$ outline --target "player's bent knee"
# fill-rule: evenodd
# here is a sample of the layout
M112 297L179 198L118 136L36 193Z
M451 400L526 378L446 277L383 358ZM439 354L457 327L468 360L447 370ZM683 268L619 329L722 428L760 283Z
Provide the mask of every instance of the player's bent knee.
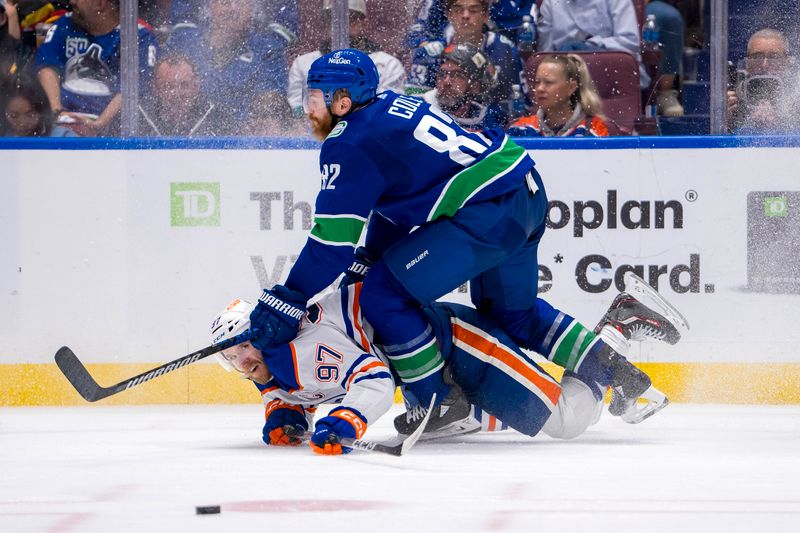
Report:
M565 376L561 381L562 392L556 407L551 416L541 430L550 437L562 439L572 439L584 433L589 426L596 423L603 404L595 398L590 387L575 377Z

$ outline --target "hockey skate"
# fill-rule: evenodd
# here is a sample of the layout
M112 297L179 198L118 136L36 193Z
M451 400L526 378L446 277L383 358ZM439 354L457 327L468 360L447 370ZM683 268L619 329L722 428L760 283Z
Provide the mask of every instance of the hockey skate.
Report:
M635 366L623 356L609 348L597 355L603 366L610 370L612 397L608 412L613 416L620 416L624 422L632 424L639 423L651 416L668 405L668 399L664 394L653 386L650 377ZM640 403L641 399L645 403Z
M419 440L429 440L473 433L481 430L481 425L473 415L470 403L457 385L453 385L447 397L438 405L434 407L427 425ZM400 435L409 435L413 433L425 417L428 409L420 404L410 408L405 413L398 416L394 419L394 426Z
M681 339L681 331L689 331L689 323L682 314L661 295L640 278L631 272L627 272L624 277L625 291L615 298L606 314L595 327L595 331L616 353L606 356L605 365L612 370L612 396L609 411L613 416L620 416L626 423L638 423L651 416L668 405L668 398L653 386L649 377L619 354L627 352L629 341L659 340L674 345Z
M606 313L595 328L595 333L600 334L617 352L626 352L627 341L635 341L658 340L674 346L681 338L681 330L688 331L690 326L681 313L662 296L639 277L631 272L627 272L624 276L625 290L616 297Z

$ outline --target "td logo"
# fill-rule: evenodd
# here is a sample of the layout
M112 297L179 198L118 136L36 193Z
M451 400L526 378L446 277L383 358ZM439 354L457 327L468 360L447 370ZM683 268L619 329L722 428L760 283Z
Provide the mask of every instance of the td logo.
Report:
M220 187L218 182L172 182L170 186L171 220L171 227L192 226L220 226Z
M788 204L786 196L780 196L768 197L770 196L764 198L764 209L766 217L784 217L788 216Z

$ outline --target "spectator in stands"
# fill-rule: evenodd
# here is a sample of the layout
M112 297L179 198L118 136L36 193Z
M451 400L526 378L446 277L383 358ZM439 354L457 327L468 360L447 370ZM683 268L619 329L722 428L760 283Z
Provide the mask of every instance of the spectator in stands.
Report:
M154 72L152 91L145 97L140 99L140 134L147 136L172 136L191 137L224 135L233 133L233 121L222 113L219 106L203 97L200 92L200 80L195 66L189 57L179 54L169 54L159 59Z
M72 0L73 12L62 17L51 27L37 53L36 64L39 79L56 114L73 123L70 127L82 135L91 136L117 134L119 125L118 117L121 105L120 84L120 9L119 0ZM139 43L139 72L142 91L148 86L156 60L157 44L155 36L147 26L140 22L138 35Z
M378 92L389 90L402 93L404 89L406 73L402 63L395 57L380 50L380 46L366 37L367 17L366 0L349 0L349 33L350 47L360 50L368 54L375 64L378 70L379 76ZM315 50L297 57L292 64L289 72L288 99L289 104L296 115L303 116L302 97L308 71L314 60L331 51L331 43L329 37L322 44L319 50ZM323 5L324 22L323 27L330 28L331 0L324 0Z
M794 66L786 38L781 32L773 29L762 29L753 34L749 40L741 79L733 90L728 92L729 123L732 131L738 133L778 133L798 130L797 119L800 108L800 94L798 94L798 72Z
M622 50L639 57L640 38L637 20L632 0L588 0L578 1L556 0L543 0L540 11L538 51L569 51Z
M262 31L255 24L257 0L208 0L203 11L203 21L199 24L181 24L174 30L167 44L167 50L189 56L197 66L201 82L201 92L207 99L221 107L224 113L233 117L243 126L261 115L273 112L272 103L276 95L285 98L288 79L286 40L275 32Z
M304 137L310 135L308 124L304 117L298 116L294 113L285 97L276 93L272 93L269 100L264 101L269 111L251 119L244 129L242 134L249 135L287 137Z
M46 94L38 81L34 78L23 75L19 76L15 75L5 79L0 86L0 136L11 137L72 137L77 136L72 131L54 123L54 116Z
M445 8L445 0L423 0L420 4L417 18L407 34L404 41L406 47L414 50L419 49L427 55L439 56L444 49L445 35L445 30L448 24ZM534 26L538 18L538 12L535 0L494 0L491 4L487 25L489 29L504 36L516 44L517 34L522 24L524 15L530 16Z
M684 44L684 29L685 25L681 13L666 0L650 0L645 9L646 15L654 15L659 28L661 48L662 54L654 89L658 113L665 116L680 116L684 115L684 110L678 99L677 81L680 73Z
M254 25L256 30L266 34L274 33L283 38L287 47L296 44L299 22L296 0L257 0L254 9ZM208 0L171 0L166 9L168 13L167 18L172 25L187 23L198 25L205 22L203 15L207 8Z
M493 82L491 71L493 67L483 53L474 45L468 44L451 45L446 48L443 55L443 61L437 73L436 88L423 94L422 97L425 101L446 112L455 119L458 124L468 130L473 131L505 126L497 120L505 118L505 113L484 102L485 95Z
M5 4L0 4L0 82L6 79L17 72L19 68L18 64L21 47L21 33L17 10L15 3L11 0L5 0Z
M536 114L516 120L507 131L510 136L527 137L545 136L550 137L597 137L610 135L602 114L602 102L595 88L584 60L575 54L556 54L543 57L536 71L534 86L534 99L539 108Z
M487 96L486 102L508 110L513 99L513 85L519 85L522 98L526 92L526 86L522 71L522 63L517 49L512 41L489 30L486 25L489 19L490 0L444 0L445 9L451 28L445 32L445 41L448 45L470 43L480 49L494 67L496 82ZM436 76L441 60L441 54L435 61L421 60L418 52L414 57L407 85L407 92L423 92L435 86Z

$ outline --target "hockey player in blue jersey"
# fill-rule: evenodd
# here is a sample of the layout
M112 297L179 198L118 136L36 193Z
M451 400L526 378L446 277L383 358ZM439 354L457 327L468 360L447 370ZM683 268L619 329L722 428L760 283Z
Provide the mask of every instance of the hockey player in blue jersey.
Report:
M436 337L422 307L469 280L472 300L479 311L493 318L519 347L534 349L570 371L580 367L599 391L612 386L620 396L632 402L651 388L650 379L589 329L537 297L537 247L545 229L547 200L542 181L526 151L497 129L475 134L464 130L450 117L420 100L390 92L376 94L378 75L372 60L360 51L347 49L330 53L314 61L308 75L307 111L314 131L324 141L320 155L321 186L311 233L285 283L265 290L250 318L258 334L252 342L260 351L290 341L295 335L307 301L348 269L355 275L367 271L361 303L365 318L374 325L376 338L398 376L423 406L428 404L434 393L447 405L458 405L459 392L443 380L444 361ZM429 423L434 429L439 418L458 415L458 409L437 409ZM365 226L367 230L364 246L354 252Z

